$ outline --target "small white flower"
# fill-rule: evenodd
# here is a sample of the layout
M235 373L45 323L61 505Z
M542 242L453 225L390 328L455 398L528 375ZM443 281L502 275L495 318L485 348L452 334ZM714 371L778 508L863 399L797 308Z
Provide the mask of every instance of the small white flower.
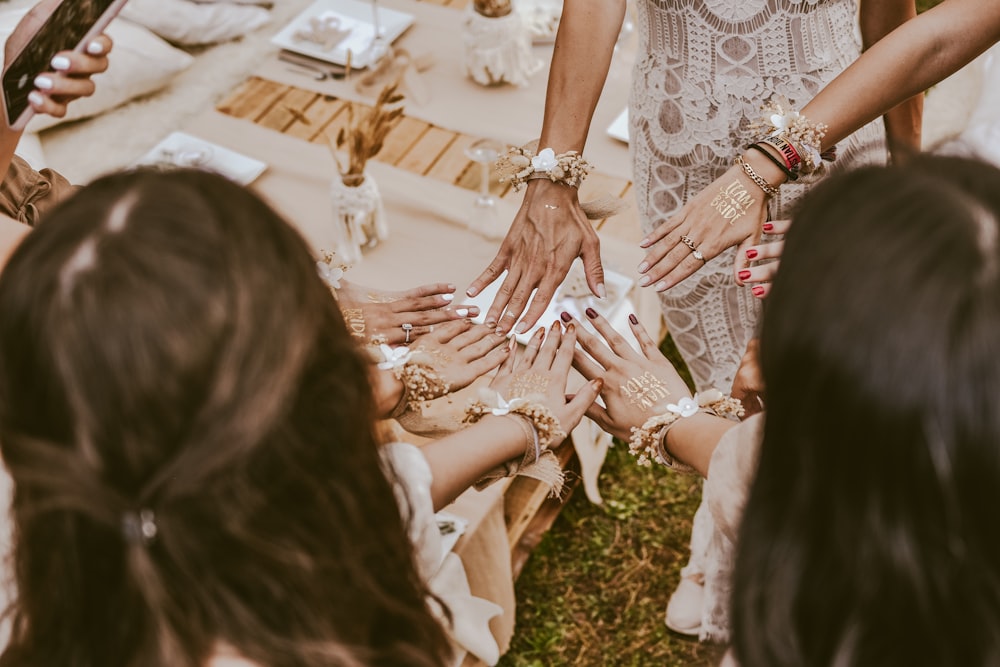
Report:
M699 409L699 406L697 402L691 398L684 397L679 400L677 404L668 404L667 409L671 412L678 414L683 418L689 417L697 413Z
M780 132L788 129L799 117L799 112L793 110L783 114L775 113L770 116L771 124Z
M385 344L379 344L379 350L383 356L384 360L377 365L380 370L389 370L403 366L408 362L411 356L411 350L407 347L392 348Z
M317 261L317 270L322 280L328 284L332 289L341 289L340 281L346 273L342 267L335 267L323 261Z
M530 160L535 172L542 172L549 173L558 163L553 149L549 148L545 148Z
M498 416L503 416L508 414L512 411L523 405L528 401L521 397L515 397L508 402L501 396L498 393L496 397L498 405L496 408L491 409L491 414Z
M707 406L723 399L724 395L720 390L713 388L696 394L694 398L700 406Z

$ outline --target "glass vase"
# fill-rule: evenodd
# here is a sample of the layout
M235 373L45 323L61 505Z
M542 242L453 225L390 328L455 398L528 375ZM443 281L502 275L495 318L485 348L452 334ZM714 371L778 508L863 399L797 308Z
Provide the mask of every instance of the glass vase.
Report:
M338 261L348 265L356 263L362 259L363 253L374 248L388 237L385 212L380 193L375 180L368 174L337 176L331 184L331 198L335 231L334 237Z

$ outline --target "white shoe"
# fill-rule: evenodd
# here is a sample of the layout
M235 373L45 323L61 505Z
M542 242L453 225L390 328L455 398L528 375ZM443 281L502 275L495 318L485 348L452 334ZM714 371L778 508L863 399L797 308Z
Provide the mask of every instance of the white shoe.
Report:
M665 615L665 624L671 630L680 634L692 636L698 636L701 630L704 589L703 584L691 577L683 577L668 603Z

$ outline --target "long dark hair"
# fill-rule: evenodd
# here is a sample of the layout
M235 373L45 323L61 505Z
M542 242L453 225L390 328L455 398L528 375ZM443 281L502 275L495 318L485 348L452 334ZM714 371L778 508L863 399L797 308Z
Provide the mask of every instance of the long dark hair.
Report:
M158 173L138 171L99 179L51 213L14 253L0 278L0 446L15 483L13 503L16 581L12 639L0 666L202 666L219 645L229 644L247 658L267 667L335 665L440 665L451 656L447 638L431 614L389 478L380 465L367 364L351 338L302 238L259 198L220 177L189 171Z
M861 169L820 183L803 201L785 245L781 267L768 299L761 338L761 364L767 388L768 409L759 467L742 523L734 586L733 641L736 658L743 667L900 665L979 666L1000 664L1000 533L995 515L1000 504L1000 171L983 163L960 158L922 157L903 167Z

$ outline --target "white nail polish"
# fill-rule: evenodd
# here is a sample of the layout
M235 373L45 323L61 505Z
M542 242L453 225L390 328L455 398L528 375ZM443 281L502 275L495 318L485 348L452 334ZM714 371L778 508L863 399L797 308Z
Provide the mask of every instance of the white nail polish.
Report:
M104 52L104 47L100 42L94 41L89 43L85 51L90 55L102 55Z
M651 282L651 278L648 276L643 276L640 280L639 282L640 286L647 286Z
M661 282L657 283L654 289L658 292L665 291L663 290L667 289L667 284L663 281L659 281Z
M648 270L649 266L648 262L643 261L637 268L638 273L643 273Z
M444 294L440 296L445 302L449 302L453 301L455 295L451 294Z
M599 283L597 287L597 292L599 297L603 299L607 297L606 287L604 283Z
M526 323L522 322L517 325L517 326L514 331L517 334L522 334L526 331L528 327Z
M66 57L62 56L57 56L52 59L50 64L52 68L58 71L64 71L70 69L71 64L70 60Z
M55 84L51 78L44 76L37 76L34 80L34 86L39 89L44 90L51 90Z
M36 91L31 91L28 95L29 102L35 106L39 106L43 105L45 100L43 95Z
M464 308L460 308L455 311L457 316L461 318L467 317L469 313L468 309Z

